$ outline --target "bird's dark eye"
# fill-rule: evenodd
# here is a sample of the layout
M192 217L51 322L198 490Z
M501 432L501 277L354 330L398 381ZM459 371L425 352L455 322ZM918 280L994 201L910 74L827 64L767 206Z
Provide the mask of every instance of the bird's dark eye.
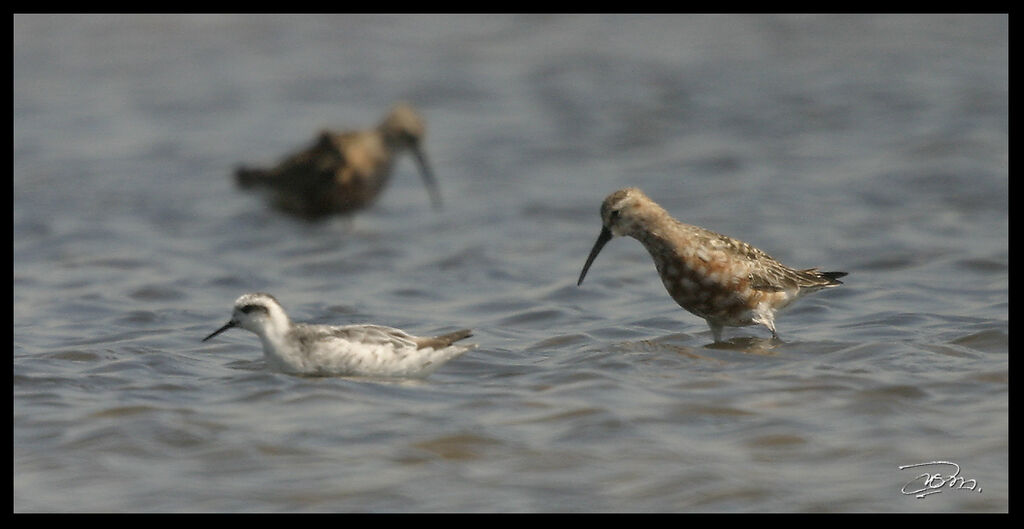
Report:
M613 210L609 215L609 219L612 223L613 222L617 221L620 215L620 211L618 210Z
M405 144L410 145L416 145L419 141L419 137L413 132L409 130L403 129L398 132L397 137L398 141Z
M258 311L263 311L261 312L267 313L267 308L262 305L251 304L240 307L240 311L247 314Z

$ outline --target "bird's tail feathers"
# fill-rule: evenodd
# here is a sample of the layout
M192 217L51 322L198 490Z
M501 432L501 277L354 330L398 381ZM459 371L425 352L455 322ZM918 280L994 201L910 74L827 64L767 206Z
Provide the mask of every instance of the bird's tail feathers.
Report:
M834 286L843 284L843 282L837 279L848 275L848 272L833 271L831 272L820 272L819 275L823 278L827 279L831 282L826 286Z
M243 167L238 167L235 172L235 176L237 185L242 188L248 188L260 185L266 181L267 177L268 171L262 169Z
M433 337L423 338L417 343L419 348L431 347L437 349L447 347L458 341L468 338L472 336L472 331L469 329L464 329Z

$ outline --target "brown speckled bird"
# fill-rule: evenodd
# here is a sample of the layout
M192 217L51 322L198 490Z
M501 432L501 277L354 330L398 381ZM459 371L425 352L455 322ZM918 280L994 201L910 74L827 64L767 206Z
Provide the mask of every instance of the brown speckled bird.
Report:
M326 130L321 132L311 146L282 160L278 165L270 168L238 168L235 175L238 185L243 188L262 188L270 193L273 205L287 213L311 220L319 219L331 215L349 215L372 204L387 184L396 158L402 153L408 151L412 153L418 165L434 207L439 209L441 200L433 174L422 147L425 128L423 117L408 103L400 103L394 106L382 122L372 129L338 133Z
M808 293L843 284L837 279L844 276L846 272L819 272L816 268L796 270L783 265L762 251L744 242L698 227L679 222L637 188L625 188L610 194L601 205L603 228L579 276L579 285L599 252L613 236L630 236L640 241L650 253L664 285L671 296L682 308L706 320L716 342L721 342L723 326L765 325L777 340L774 321L776 312Z

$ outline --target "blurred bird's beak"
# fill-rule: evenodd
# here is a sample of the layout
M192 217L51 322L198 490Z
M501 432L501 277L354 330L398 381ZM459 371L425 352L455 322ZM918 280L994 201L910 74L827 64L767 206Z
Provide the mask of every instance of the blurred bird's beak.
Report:
M433 205L435 209L440 209L442 204L441 198L436 181L425 153L419 145L414 145L411 149L418 166Z

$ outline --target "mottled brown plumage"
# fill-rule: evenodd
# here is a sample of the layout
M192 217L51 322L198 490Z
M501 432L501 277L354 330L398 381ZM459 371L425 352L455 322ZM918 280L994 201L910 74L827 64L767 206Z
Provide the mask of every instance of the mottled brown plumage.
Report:
M439 208L441 202L433 174L421 145L425 134L425 126L422 118L412 106L402 102L394 107L382 122L372 129L347 132L322 131L310 146L285 158L276 166L269 168L239 168L236 172L236 181L241 188L260 188L270 193L273 205L284 212L314 221L330 215L348 215L373 204L387 184L396 158L403 152L410 151L418 164L434 206Z
M845 276L846 272L819 272L816 268L797 270L783 265L764 252L744 242L702 228L677 221L639 189L625 188L610 194L601 205L603 228L580 274L579 285L603 246L614 236L630 236L640 241L650 253L667 291L680 306L707 321L716 342L721 341L723 326L765 325L777 337L774 323L775 313L809 292L842 284L837 278Z

